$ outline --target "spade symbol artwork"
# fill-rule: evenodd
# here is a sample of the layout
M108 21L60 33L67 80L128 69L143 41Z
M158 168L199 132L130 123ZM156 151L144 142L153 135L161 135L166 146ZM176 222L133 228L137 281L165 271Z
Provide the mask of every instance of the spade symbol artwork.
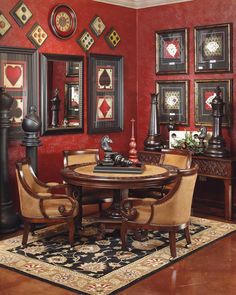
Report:
M113 88L112 73L112 69L110 68L107 69L101 68L98 71L98 89L101 90L112 90Z

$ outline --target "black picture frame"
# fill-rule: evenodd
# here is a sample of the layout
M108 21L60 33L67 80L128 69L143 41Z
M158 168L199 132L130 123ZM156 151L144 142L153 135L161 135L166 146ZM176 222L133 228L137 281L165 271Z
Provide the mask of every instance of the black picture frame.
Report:
M66 76L69 77L77 77L79 76L80 62L78 61L79 62L73 61L70 61L66 62Z
M15 100L10 110L11 120L11 126L9 129L9 140L19 140L23 139L24 133L21 125L22 121L25 116L30 110L30 106L34 105L38 109L39 86L38 85L38 53L36 49L30 49L14 47L8 47L0 46L0 86L5 88L6 92L10 94Z
M195 73L208 72L232 72L232 26L231 22L226 24L222 24L206 26L199 26L194 28L195 52Z
M81 102L83 94L82 88L78 81L72 81L74 82L69 82L65 83L65 98L66 96L65 103L65 118L69 119L67 120L72 120L81 121L82 119L82 111L80 107Z
M42 122L41 131L41 135L53 135L69 133L84 133L84 56L71 55L54 54L40 53L41 97L41 116ZM73 85L73 83L79 85L79 103L80 101L79 112L77 115L71 113L67 118L69 105L67 99L69 98L66 85ZM66 69L69 62L79 65L78 73L77 77L69 77L66 75L67 71ZM58 103L57 107L58 114L53 114L56 98Z
M118 132L123 130L123 116L124 108L123 73L123 58L122 56L90 54L88 60L88 81L89 85L88 108L88 133L92 134L95 133Z
M226 79L212 80L207 79L203 80L195 80L195 126L212 126L213 121L211 104L210 104L216 92L217 85L220 87L221 93L222 98L225 103L224 108L224 115L222 118L222 127L231 127L232 121L232 79Z
M159 113L160 124L169 124L171 117L176 125L189 125L189 80L173 81L156 81L156 93L159 93L158 105Z
M156 31L156 74L176 74L180 73L187 74L188 72L188 28L181 28L179 29L160 31Z

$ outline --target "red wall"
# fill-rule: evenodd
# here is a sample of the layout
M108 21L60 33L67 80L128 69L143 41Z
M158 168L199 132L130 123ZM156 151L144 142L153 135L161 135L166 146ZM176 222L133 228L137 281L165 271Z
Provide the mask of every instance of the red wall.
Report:
M62 3L68 3L75 11L77 16L78 24L77 30L71 39L65 40L60 40L51 33L48 23L48 19L49 11L60 2L56 0L43 0L39 1L31 0L24 0L24 3L29 7L33 14L31 20L22 28L19 27L9 13L18 0L0 0L0 9L6 17L13 27L10 30L0 41L0 46L8 46L17 47L34 48L31 42L27 39L26 34L37 21L47 33L48 37L44 44L39 48L39 52L76 55L83 55L85 58L85 71L84 76L87 77L87 67L86 54L76 42L76 40L84 29L90 30L89 23L95 15L100 15L106 26L105 32L98 38L92 33L95 43L88 52L93 53L120 55L124 56L124 101L125 105L124 116L124 131L122 132L109 134L113 141L113 149L125 153L128 151L131 134L131 125L130 120L136 117L136 30L135 24L136 16L135 10L116 6L103 4L89 0L66 0ZM63 164L62 159L62 151L68 149L78 149L99 147L102 134L96 135L88 135L87 132L87 99L87 82L85 77L84 85L84 133L80 134L49 136L41 136L42 146L38 148L39 156L39 174L40 178L46 181L53 180L61 180L60 175L60 170ZM24 148L20 146L21 142L10 142L9 155L10 177L13 187L15 187L15 174L14 169L16 160L24 156ZM105 33L113 26L121 36L121 41L115 49L111 49L106 42L104 38Z
M25 36L34 23L38 22L48 34L48 40L39 48L39 52L50 53L82 55L85 57L85 78L87 74L86 55L75 41L83 29L89 29L89 24L94 15L99 15L106 25L106 33L112 25L121 36L121 43L114 49L110 49L103 38L104 34L100 37L95 39L95 45L90 49L91 53L111 54L124 56L124 98L125 102L124 121L124 132L109 134L114 141L113 149L124 153L128 152L131 133L131 118L136 118L136 138L139 149L143 149L143 142L147 135L149 125L150 105L150 93L155 92L155 80L190 80L190 125L185 129L192 130L199 129L194 126L194 79L204 79L235 78L235 74L231 73L219 74L194 74L194 46L193 27L200 25L208 25L232 22L236 23L236 0L196 0L180 4L160 6L151 8L137 10L85 0L65 0L76 12L78 20L78 27L76 33L71 39L64 41L60 40L51 33L48 23L48 12L59 2L55 0L47 1L24 0L33 13L32 19L21 29L8 13L19 0L0 0L0 9L11 23L12 28L0 41L0 46L35 48ZM60 169L62 165L62 149L81 149L91 147L99 147L99 142L102 135L87 135L87 128L87 83L84 83L85 102L84 121L85 130L83 134L48 136L41 137L42 145L39 149L39 176L44 180L60 180ZM155 72L155 31L178 28L189 27L189 75L168 75L158 76ZM9 159L11 182L15 186L14 168L16 160L24 156L24 151L19 142L10 142ZM228 129L224 128L224 135L232 151L236 151L236 140L234 128ZM233 69L235 69L236 61L236 53L233 51ZM166 125L162 129L162 133L166 135ZM236 42L234 36L233 46L235 49ZM236 113L233 113L233 122L235 119ZM235 108L235 100L232 107Z
M137 61L138 69L138 110L137 114L138 118L138 131L137 139L139 149L143 148L143 141L147 135L149 124L150 102L150 93L155 92L155 80L190 80L190 99L189 103L190 107L190 125L185 128L188 130L199 130L194 125L194 79L226 79L235 78L235 74L231 73L213 74L215 73L203 74L194 74L194 26L228 23L232 23L235 28L236 18L236 1L232 0L195 0L189 2L172 5L168 5L138 10L138 57ZM155 70L155 32L159 30L173 29L176 28L189 28L189 75L156 75ZM223 133L229 147L235 154L236 148L236 141L235 130L233 127L230 129L224 128ZM233 54L233 71L235 70L236 64L236 53L234 49ZM162 126L162 134L167 135L167 126ZM235 32L233 40L233 48L236 48ZM233 103L233 109L235 109L236 101L232 99ZM236 114L234 111L233 116L233 123L235 120Z

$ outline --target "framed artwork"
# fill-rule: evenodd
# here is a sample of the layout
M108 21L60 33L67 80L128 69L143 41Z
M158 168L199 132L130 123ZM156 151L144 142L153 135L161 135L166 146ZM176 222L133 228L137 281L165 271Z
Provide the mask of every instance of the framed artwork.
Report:
M10 12L11 15L19 26L22 27L30 20L33 15L29 8L28 7L23 1L19 1L13 8Z
M66 64L66 76L69 77L78 77L79 75L79 71L81 66L81 62L73 61L68 61Z
M114 48L118 45L121 40L121 39L117 31L113 28L111 28L105 36L105 39L110 48Z
M90 111L88 114L88 133L118 132L123 130L123 110L124 106L123 84L123 57L119 56L108 55L90 54L89 57L89 95L88 108Z
M169 124L170 117L174 119L175 124L184 125L188 125L188 112L189 80L185 80L181 81L156 81L156 93L159 93L159 105L158 103L160 123L163 124Z
M219 85L221 92L222 98L225 103L224 108L224 115L222 119L222 126L229 127L231 126L232 93L232 82L231 78L226 80L195 80L195 126L212 126L213 119L212 114L212 108L211 103L213 99L216 95L216 89Z
M195 46L195 72L230 72L232 67L232 63L231 58L232 56L231 39L232 24L220 24L216 25L196 27L194 30Z
M38 23L35 23L34 25L28 33L27 36L28 38L35 47L38 48L44 43L48 36L46 32L43 29Z
M15 140L22 139L24 134L21 125L22 121L25 116L29 111L30 106L34 105L34 106L38 107L38 55L37 51L33 49L29 49L9 47L0 47L0 86L5 88L6 92L12 96L15 99L11 107L10 113L11 115L11 126L9 130L9 138Z
M101 18L102 17L97 16L94 16L94 17L91 22L90 24L90 28L94 34L98 37L102 34L106 27L104 23Z
M73 81L74 82L69 82L65 84L65 118L67 118L67 120L74 119L81 121L82 119L81 114L82 116L82 109L80 109L82 105L82 101L81 101L83 96L81 84L80 86L79 82Z
M23 102L25 101L25 97L18 97L16 96L11 107L10 112L10 119L12 126L16 125L17 127L17 124L21 124L23 120L23 106L24 108Z
M11 27L11 25L7 19L0 10L0 39L8 32Z
M88 52L90 48L91 48L94 43L94 39L91 35L87 30L83 30L78 39L77 38L77 42L86 53L87 50Z
M156 73L161 74L167 74L188 73L188 31L185 27L181 29L169 30L156 32Z
M3 79L3 84L7 92L8 91L25 91L26 89L26 85L27 81L26 77L27 73L26 68L26 62L24 61L12 61L8 60L6 61L2 61Z

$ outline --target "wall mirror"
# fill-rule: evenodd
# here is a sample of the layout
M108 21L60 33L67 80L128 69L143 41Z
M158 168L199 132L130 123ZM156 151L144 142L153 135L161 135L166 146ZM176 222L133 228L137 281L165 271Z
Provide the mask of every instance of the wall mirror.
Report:
M79 56L48 54L40 54L41 76L41 109L42 129L41 131L42 135L49 134L68 133L83 132L83 74L84 62L83 57Z

